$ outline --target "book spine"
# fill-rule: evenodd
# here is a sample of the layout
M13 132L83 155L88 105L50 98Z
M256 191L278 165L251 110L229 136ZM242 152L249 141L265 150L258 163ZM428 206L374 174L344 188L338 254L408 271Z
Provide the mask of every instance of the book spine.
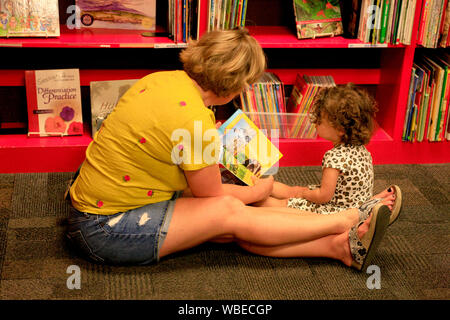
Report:
M446 98L445 95L446 95L447 83L448 67L445 67L443 75L442 84L442 88L440 94L440 98L438 112L436 124L435 140L439 140L439 136L441 132L442 127L441 126L441 121L443 114L445 103Z
M400 14L398 30L396 41L396 44L399 44L403 38L403 33L405 26L406 15L408 3L408 0L403 0Z
M25 73L25 77L26 93L27 100L28 122L28 132L33 132L35 133L40 132L39 123L39 115L33 112L38 109L37 100L36 74L35 70L28 71L28 69ZM30 136L36 136L36 134L30 134Z
M390 10L390 0L384 0L383 3L383 13L381 21L381 26L379 43L384 43L386 39L387 25L388 21L388 17Z
M360 10L359 19L359 25L358 30L357 37L360 41L364 41L364 36L366 29L367 13L367 9L368 1L370 0L363 0L363 2Z
M187 38L186 34L187 28L187 18L186 20L187 14L187 0L182 0L182 27L182 40L183 42L187 42Z
M413 1L409 2L407 14L405 22L405 26L402 43L406 45L410 44L412 29L412 25L414 21L415 6L417 0L411 0Z
M243 0L243 6L241 19L240 24L241 27L244 27L245 25L246 20L247 4L248 0Z
M415 69L416 68L413 68L411 73L409 90L408 97L407 107L406 109L404 123L402 138L403 141L407 141L408 132L409 132L410 123L411 103L411 97L414 83Z
M396 0L394 0L390 2L390 7L387 20L386 40L386 43L390 43L392 29L393 21L394 10L396 5Z
M428 15L429 9L429 0L424 0L422 7L421 19L420 26L417 43L418 45L422 45L423 41L424 34L425 30L425 27Z

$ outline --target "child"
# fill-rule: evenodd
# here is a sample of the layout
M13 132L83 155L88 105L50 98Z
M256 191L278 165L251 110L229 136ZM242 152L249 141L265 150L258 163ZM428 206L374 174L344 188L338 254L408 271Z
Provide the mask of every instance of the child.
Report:
M333 143L333 148L326 152L322 161L322 179L320 185L304 187L296 186L288 186L275 181L271 197L256 205L264 206L284 206L324 214L336 213L349 208L358 207L373 197L374 175L371 155L365 146L370 140L374 125L373 116L377 110L375 102L365 91L357 88L351 83L344 86L339 86L322 89L314 103L311 120L315 125L319 136Z

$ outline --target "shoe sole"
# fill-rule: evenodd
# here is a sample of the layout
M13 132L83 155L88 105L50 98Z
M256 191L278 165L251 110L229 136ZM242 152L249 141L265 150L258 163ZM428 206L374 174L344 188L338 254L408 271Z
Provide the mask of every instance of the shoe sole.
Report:
M390 225L396 221L399 216L401 210L402 204L402 195L401 190L397 185L393 185L390 187L393 187L395 191L396 198L391 214L389 224Z
M364 235L361 240L364 247L367 248L367 252L366 257L362 265L360 265L354 261L352 262L352 266L357 269L361 271L365 270L369 266L382 239L383 238L389 224L390 214L391 216L390 209L386 206L380 203L373 208L372 215L372 219L368 231Z

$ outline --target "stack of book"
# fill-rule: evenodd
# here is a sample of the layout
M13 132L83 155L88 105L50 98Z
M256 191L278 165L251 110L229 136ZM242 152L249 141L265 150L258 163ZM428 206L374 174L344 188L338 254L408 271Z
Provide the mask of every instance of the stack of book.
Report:
M423 0L422 5L418 31L417 44L430 48L445 47L449 46L449 35L448 37L450 22L450 8L448 5L449 0Z
M247 5L248 0L209 0L208 21L208 31L217 30L228 29L232 29L236 27L245 27L245 21Z
M416 8L417 0L361 0L357 1L353 1L352 4L341 1L341 5L350 6L342 9L345 33L366 43L377 44L402 44L409 45L411 42L411 38Z
M190 40L197 40L199 32L198 27L199 26L198 19L199 18L198 11L199 0L169 0L168 5L168 29L169 37L176 43L186 43Z
M407 108L405 114L405 118L402 139L404 141L418 142L427 141L433 142L436 141L450 140L449 107L450 81L450 54L443 52L437 53L428 53L422 56L416 57L412 70Z
M276 135L283 138L287 138L289 137L287 129L287 120L285 116L286 110L285 101L284 86L280 79L273 73L266 72L257 82L250 86L240 94L240 97L242 109L257 126L264 131L267 136L272 137Z
M290 113L297 114L297 117L293 117L290 126L290 131L289 135L293 138L299 138L303 139L310 138L315 138L317 134L315 127L310 120L309 114L313 105L315 98L321 87L328 87L336 85L332 76L312 76L297 74L296 80L293 87L290 97L287 104L287 112Z

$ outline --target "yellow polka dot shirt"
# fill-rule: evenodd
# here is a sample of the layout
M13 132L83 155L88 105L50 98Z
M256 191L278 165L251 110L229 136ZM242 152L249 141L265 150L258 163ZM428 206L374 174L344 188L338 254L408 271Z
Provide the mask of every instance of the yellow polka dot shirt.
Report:
M197 170L216 163L215 157L219 143L215 126L214 114L204 104L199 91L193 82L184 71L164 71L150 74L135 83L122 97L113 111L104 122L87 149L86 156L78 177L70 189L70 194L73 206L79 211L107 215L123 212L149 204L171 199L175 191L185 190L188 186L183 170Z

